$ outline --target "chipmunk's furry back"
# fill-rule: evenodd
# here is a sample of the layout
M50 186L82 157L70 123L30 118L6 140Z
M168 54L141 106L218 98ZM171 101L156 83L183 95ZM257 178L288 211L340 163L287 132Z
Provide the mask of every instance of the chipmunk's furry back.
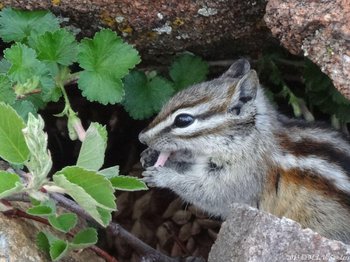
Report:
M350 147L347 141L337 132L300 121L292 120L278 114L270 104L259 84L257 75L246 60L242 59L234 63L227 72L218 79L195 85L175 95L154 120L139 136L141 142L150 146L142 154L141 160L146 170L143 174L148 185L168 188L174 191L187 201L193 203L211 214L226 217L230 211L228 207L234 202L249 204L278 216L288 217L328 237L344 241L350 243ZM158 164L164 166L153 166L158 157Z

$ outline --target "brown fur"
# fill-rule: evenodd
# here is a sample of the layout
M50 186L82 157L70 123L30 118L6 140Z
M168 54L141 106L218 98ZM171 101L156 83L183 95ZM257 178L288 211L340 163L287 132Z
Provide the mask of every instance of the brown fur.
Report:
M327 237L333 237L322 231L324 220L328 220L327 218L333 215L331 212L336 212L345 218L350 216L350 200L349 195L336 188L332 183L323 177L310 171L295 168L287 170L277 167L272 167L268 175L264 190L259 205L262 210L269 212L279 217L286 217L294 220L298 222L304 227L308 227L319 232ZM342 229L344 225L340 224L334 226ZM329 213L328 206L335 208Z

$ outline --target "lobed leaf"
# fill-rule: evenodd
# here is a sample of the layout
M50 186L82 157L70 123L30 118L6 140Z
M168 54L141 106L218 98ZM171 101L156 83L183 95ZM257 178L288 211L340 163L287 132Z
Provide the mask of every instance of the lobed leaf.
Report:
M23 41L27 41L28 37L32 35L39 35L45 32L50 31L56 31L59 27L59 23L56 17L52 13L45 11L38 10L36 11L29 11L17 10L10 8L4 8L0 13L0 37L6 42L16 41L19 42Z
M49 70L45 64L37 59L35 50L25 45L20 43L16 43L9 48L4 51L4 56L11 64L8 74L9 78L14 82L16 82L15 90L18 95L24 95L31 92L36 89L41 89L41 97L45 102L57 100L57 96L61 94L56 94L55 85L53 78L50 74Z
M68 251L68 247L69 247L67 242L59 239L58 239L50 244L50 249L49 253L52 260L55 261L56 261L60 259L64 256L65 256Z
M14 103L16 99L16 95L12 87L12 84L8 77L4 75L0 75L0 102L4 102L11 105L14 104Z
M129 71L133 67L141 61L137 51L130 45L123 42L121 38L108 28L96 33L93 39L83 39L79 45L78 60L79 64L84 70L80 75L78 82L78 87L82 90L82 94L90 101L96 101L105 105L109 103L114 104L121 101L124 95L123 84L121 80Z
M74 213L64 213L64 214L57 216L56 215L50 216L48 218L49 223L56 229L62 232L66 233L76 226L78 219L77 215Z
M49 216L53 215L55 211L50 207L49 206L45 206L39 205L41 206L36 206L29 208L26 212L31 215L40 216Z
M97 232L95 228L86 228L77 233L74 237L71 243L70 242L70 247L74 248L75 249L82 249L88 247L97 243L98 239L98 237Z
M194 84L201 82L205 80L209 70L208 64L199 57L189 54L184 54L176 58L170 69L169 73L171 78L174 82L175 90L178 91L187 87Z
M46 217L54 215L56 212L56 205L54 201L50 199L43 201L41 201L39 205L35 205L32 207L28 208L26 212L29 214L38 216L42 216Z
M11 163L20 164L24 163L28 159L29 155L29 150L27 146L23 135L21 130L26 126L20 116L16 113L14 109L10 107L10 106L0 102L0 157L7 161Z
M36 117L37 115L37 109L33 104L31 101L25 100L18 100L13 104L11 105L16 111L19 116L22 117L25 122L27 122L29 114L30 113Z
M11 63L5 59L1 59L0 62L0 74L2 74L6 75L8 72L11 66Z
M50 245L49 240L45 233L41 232L39 232L36 237L36 244L38 248L48 256L50 255L49 250L50 252Z
M77 43L75 39L74 35L65 29L60 29L53 32L47 32L37 37L31 39L30 46L35 49L38 55L38 59L49 62L53 62L61 65L68 66L75 62L77 54Z
M135 119L143 119L148 118L159 111L166 102L167 102L174 92L173 85L167 80L159 76L155 76L151 78L147 78L144 72L136 71L132 71L129 75L125 77L124 81L125 87L125 98L123 102L123 105L126 111Z

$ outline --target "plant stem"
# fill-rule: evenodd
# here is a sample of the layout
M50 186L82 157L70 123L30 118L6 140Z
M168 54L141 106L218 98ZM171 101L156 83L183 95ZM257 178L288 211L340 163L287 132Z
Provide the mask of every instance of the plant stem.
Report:
M77 82L80 76L80 71L75 73L69 74L69 76L64 82L64 86L73 84Z
M71 105L67 94L63 84L62 83L58 83L58 85L60 88L62 92L64 98L65 104L65 109L67 113L69 111L67 110L72 110L73 112Z
M122 239L134 249L138 254L146 259L145 261L151 261L174 262L180 262L188 260L194 262L203 262L204 259L197 257L179 258L175 258L169 257L161 253L148 245L130 233L121 226L119 224L111 222L107 228L111 232L113 236L118 237ZM83 209L79 206L73 201L67 198L60 194L53 193L49 196L60 204L59 205L77 214L81 217L95 226L102 229L104 228L99 224Z

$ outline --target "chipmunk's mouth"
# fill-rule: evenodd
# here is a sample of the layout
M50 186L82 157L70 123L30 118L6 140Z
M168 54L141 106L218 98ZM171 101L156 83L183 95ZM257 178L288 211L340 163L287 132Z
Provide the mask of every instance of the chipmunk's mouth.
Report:
M169 157L171 153L172 152L165 152L161 151L159 155L155 164L154 163L154 167L157 167L164 166Z

